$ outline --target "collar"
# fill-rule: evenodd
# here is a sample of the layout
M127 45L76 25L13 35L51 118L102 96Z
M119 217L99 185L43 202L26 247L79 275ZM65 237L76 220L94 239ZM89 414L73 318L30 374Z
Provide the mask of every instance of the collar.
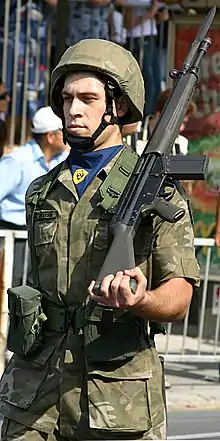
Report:
M34 139L30 140L27 144L28 145L30 145L32 149L32 152L35 163L36 162L43 158L44 160L44 156L43 152L40 147L39 144L38 145Z
M123 147L106 166L105 165L101 171L100 170L98 177L102 172L102 176L104 174L105 178L107 176L112 168L119 157L120 155L123 151L125 147Z
M57 178L74 196L77 201L79 201L79 199L77 191L72 179L72 174L69 166L69 162L67 158L63 163L60 170L59 174ZM95 179L99 178L101 184L109 173L112 168L120 155L123 151L125 147L118 152L106 166L104 166Z

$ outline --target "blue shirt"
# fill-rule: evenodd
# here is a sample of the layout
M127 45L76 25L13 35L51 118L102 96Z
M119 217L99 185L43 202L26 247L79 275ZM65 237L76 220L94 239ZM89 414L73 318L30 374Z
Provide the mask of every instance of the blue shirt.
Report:
M109 5L104 6L95 6L87 2L69 1L69 16L68 31L67 46L72 45L83 39L97 38L109 40L109 12L110 8Z
M74 183L79 197L82 195L86 188L90 183L93 179L101 170L123 147L123 145L118 145L82 154L76 151L72 150L71 151L69 158L70 167L72 172L73 182Z
M25 194L30 183L36 178L45 174L66 158L70 152L65 151L52 158L49 165L45 162L43 153L39 145L33 140L18 148L18 150L4 156L0 160L0 219L9 222L22 226L26 224L25 207Z

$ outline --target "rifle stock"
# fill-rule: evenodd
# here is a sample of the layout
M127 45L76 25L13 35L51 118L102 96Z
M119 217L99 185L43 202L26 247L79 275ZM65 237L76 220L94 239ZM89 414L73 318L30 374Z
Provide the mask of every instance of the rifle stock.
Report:
M167 178L180 179L205 179L208 163L208 158L201 155L195 156L168 156L174 143L187 110L198 80L198 74L201 61L211 44L211 40L206 36L216 13L216 7L213 7L206 16L191 47L180 71L174 69L170 71L170 77L176 79L171 95L164 108L128 183L116 206L115 212L110 223L110 228L113 236L113 240L105 260L95 283L94 291L98 294L102 280L107 274L114 274L118 271L133 268L135 264L133 241L136 232L142 218L151 213L155 213L168 222L176 222L182 218L186 212L182 209L174 206L160 195L161 190ZM134 282L133 291L135 286Z

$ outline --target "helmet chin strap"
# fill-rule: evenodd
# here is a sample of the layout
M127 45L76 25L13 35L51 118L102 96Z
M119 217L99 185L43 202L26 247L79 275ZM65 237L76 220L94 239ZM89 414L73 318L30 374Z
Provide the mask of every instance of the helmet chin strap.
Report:
M113 109L114 94L115 86L108 80L105 88L106 92L106 110L102 117L102 121L94 133L90 136L82 136L72 135L63 127L63 137L64 143L68 143L71 148L78 151L78 152L83 153L89 152L94 150L95 146L95 141L105 129L107 127L110 125L118 124L118 118L114 116ZM105 118L110 116L110 120L108 122ZM65 124L62 125L65 127Z

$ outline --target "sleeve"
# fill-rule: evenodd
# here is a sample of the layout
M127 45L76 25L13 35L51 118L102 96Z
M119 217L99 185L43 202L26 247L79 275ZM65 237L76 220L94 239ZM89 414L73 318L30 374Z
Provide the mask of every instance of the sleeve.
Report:
M42 178L46 175L44 175L37 178L29 184L25 194L25 206L26 218L26 222L27 226L28 226L31 220L33 209L32 199L34 195L40 188L42 183Z
M5 198L15 191L17 186L18 186L21 181L22 175L22 173L20 165L16 163L15 159L10 156L3 156L0 161L0 203Z
M152 255L152 288L154 289L164 282L172 278L179 277L187 278L194 286L199 286L199 267L195 256L194 237L192 218L187 200L182 197L177 190L176 190L171 202L177 206L185 209L185 213L182 219L175 223L170 223L162 220L158 217L155 218L154 223L155 240Z

